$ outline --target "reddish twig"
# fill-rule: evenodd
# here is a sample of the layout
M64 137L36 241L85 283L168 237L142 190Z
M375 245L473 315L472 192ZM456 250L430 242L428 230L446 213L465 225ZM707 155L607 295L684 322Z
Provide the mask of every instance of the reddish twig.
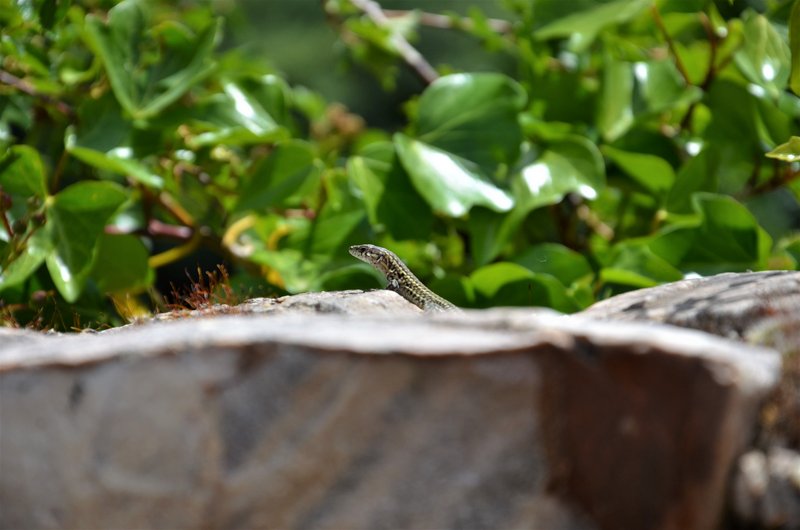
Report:
M46 94L42 94L26 81L6 71L0 70L0 82L12 87L31 96L39 98L48 103L54 105L57 110L66 116L70 116L74 115L74 111L69 105Z

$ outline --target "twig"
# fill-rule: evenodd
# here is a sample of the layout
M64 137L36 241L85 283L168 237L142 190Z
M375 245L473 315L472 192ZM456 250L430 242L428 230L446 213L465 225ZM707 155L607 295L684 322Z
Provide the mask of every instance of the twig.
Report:
M716 34L707 15L701 11L700 15L700 19L706 33L709 43L710 49L709 64L708 69L704 78L700 85L703 90L706 90L711 84L716 75L717 70L716 70L715 66L718 50L718 39Z
M663 35L670 51L674 58L676 66L687 85L691 84L689 75L678 54L673 41L666 28L657 6L655 3L650 8L657 26Z
M423 82L430 84L440 77L437 72L417 50L401 35L389 27L390 20L383 11L379 4L371 0L350 0L352 4L358 8L363 12L379 27L389 30L391 41L398 53L402 58L412 69Z
M67 116L71 116L75 113L69 105L46 94L42 94L31 85L23 79L19 78L8 72L0 70L0 82L13 87L20 91L25 93L31 96L39 98L46 102L54 105L58 111Z
M420 23L426 26L442 29L452 29L463 28L467 30L472 30L475 26L473 20L465 17L459 18L455 20L449 16L426 12L418 12L419 19ZM494 31L500 34L507 34L512 32L513 26L511 22L500 19L486 19L488 26ZM399 18L408 15L409 11L399 10L383 10L384 15L389 18Z

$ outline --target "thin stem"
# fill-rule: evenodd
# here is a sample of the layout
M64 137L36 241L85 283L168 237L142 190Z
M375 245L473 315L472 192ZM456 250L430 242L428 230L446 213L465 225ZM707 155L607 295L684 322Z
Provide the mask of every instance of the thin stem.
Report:
M366 14L368 18L378 26L389 31L391 36L391 41L400 56L423 82L430 84L440 77L437 72L417 50L401 35L390 28L390 21L378 3L371 0L350 0L352 4Z
M449 16L426 12L418 12L419 22L423 25L440 29L457 29L462 28L466 30L472 30L475 26L473 20L465 17L454 19ZM513 26L511 22L500 19L487 19L486 21L489 27L498 34L508 34L512 32ZM408 15L411 11L399 10L383 10L384 15L389 18L399 18Z
M662 18L655 2L650 8L657 26L663 35L670 51L674 59L677 68L687 85L691 84L689 75L678 54L673 40L667 31Z
M58 111L65 115L71 116L75 113L69 105L46 94L42 94L26 81L4 70L0 70L0 82L13 87L20 91L25 93L31 96L39 98L46 102L54 105Z
M711 23L706 13L700 12L700 20L706 33L709 43L710 48L709 65L705 76L700 85L705 91L708 88L715 77L717 71L715 67L718 51L718 38L711 25Z

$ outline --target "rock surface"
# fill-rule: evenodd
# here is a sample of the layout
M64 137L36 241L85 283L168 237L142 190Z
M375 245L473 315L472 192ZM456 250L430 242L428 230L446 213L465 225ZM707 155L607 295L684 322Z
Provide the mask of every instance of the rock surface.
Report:
M770 346L783 353L783 367L781 380L762 408L758 433L758 449L753 449L740 458L734 471L731 506L742 525L759 528L800 528L800 272L786 271L768 271L738 274L722 274L702 279L688 280L658 287L630 292L596 304L584 312L583 316L616 321L653 321L696 329L742 341Z
M326 314L235 314L134 325L102 333L2 341L0 356L0 528L385 528L712 529L720 522L729 472L750 438L758 405L779 377L780 357L774 350L744 345L695 331L638 323L608 323L539 310L489 310L437 316L393 312L390 305L405 302L394 293L382 292L306 295L299 307L321 310L321 299L337 307ZM364 316L365 308L388 312L383 316Z

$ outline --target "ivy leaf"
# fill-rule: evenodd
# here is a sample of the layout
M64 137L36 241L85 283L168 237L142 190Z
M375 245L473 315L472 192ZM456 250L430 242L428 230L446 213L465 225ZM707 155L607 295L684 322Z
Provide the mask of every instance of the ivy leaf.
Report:
M477 263L486 264L496 257L510 240L529 213L537 208L558 203L569 193L575 193L591 200L597 197L598 193L605 185L605 170L602 156L596 146L587 139L574 136L553 143L533 162L525 166L513 176L512 188L515 205L512 211L507 215L493 215L489 212L480 212L470 220L470 230L473 236L473 256Z
M786 162L795 162L800 160L800 137L796 136L792 136L789 141L778 146L766 154L767 157L782 160Z
M98 169L127 176L151 188L161 189L164 184L162 177L152 171L140 160L147 155L136 147L134 139L137 132L130 121L123 117L118 103L110 95L95 101L89 100L81 110L81 123L79 128L68 127L65 134L65 146L67 151L81 161Z
M532 272L524 267L513 263L503 262L485 266L478 269L470 276L470 281L474 289L476 297L476 302L479 307L500 306L538 306L549 307L564 312L573 312L579 310L579 305L569 295L564 285L555 278L547 274Z
M214 21L196 35L187 27L173 21L164 22L155 27L149 27L150 19L147 3L141 0L124 0L109 10L107 23L100 18L91 14L86 17L86 36L88 43L102 60L112 88L121 106L135 118L146 118L155 115L182 96L192 86L213 71L214 63L211 56L222 21ZM144 43L148 43L153 38L159 39L161 48L158 60L145 60Z
M25 242L23 251L13 256L7 254L11 249L7 247L3 248L6 243L0 242L0 292L23 282L38 269L51 250L52 246L49 235L46 230L40 229L33 233Z
M774 98L785 88L790 75L791 63L791 56L789 47L785 41L767 18L748 9L742 16L744 24L744 45L733 55L737 65L744 75L752 82L768 90Z
M30 146L21 145L11 147L6 154L0 161L0 185L5 193L18 196L22 198L35 197L44 198L47 192L45 175L40 156L36 150Z
M572 51L579 52L585 50L593 42L600 31L609 26L621 24L635 18L652 4L652 0L618 0L611 2L599 4L591 8L577 11L569 15L559 18L535 31L534 36L541 40L570 37L570 47Z
M368 146L360 154L349 159L347 165L347 173L362 193L371 224L375 226L385 226L388 232L397 240L414 239L424 239L430 232L433 222L433 216L430 208L414 188L408 175L403 169L390 142L379 142Z
M56 286L66 301L74 302L80 294L94 262L99 239L107 222L111 217L126 200L127 195L121 187L111 182L80 182L66 188L53 197L47 206L47 228L51 235L54 252L48 255L46 259L48 268Z
M603 153L622 170L624 174L637 184L639 188L660 199L664 198L675 182L675 172L668 162L658 156L642 153L637 153L625 151L608 146L604 146Z
M789 25L789 42L791 58L790 87L794 94L800 95L800 1L795 0L790 14Z
M485 171L491 172L498 164L513 164L518 157L523 134L516 118L526 102L526 94L520 85L505 75L490 73L474 74L457 74L442 77L430 85L420 97L418 111L418 140L478 164Z
M307 196L313 195L312 191L318 189L320 177L320 170L314 150L309 143L298 140L292 140L278 145L270 155L260 164L255 169L241 191L237 211L260 210L275 206L300 207Z
M136 292L152 284L155 275L153 269L148 265L149 251L138 237L131 235L117 235L101 234L98 244L97 255L90 274L101 291L107 293L130 292Z
M414 186L419 193L435 211L440 212L451 217L461 217L475 205L481 205L496 211L509 211L514 203L512 197L505 191L496 186L485 177L476 163L399 133L394 136L394 142L398 155Z

